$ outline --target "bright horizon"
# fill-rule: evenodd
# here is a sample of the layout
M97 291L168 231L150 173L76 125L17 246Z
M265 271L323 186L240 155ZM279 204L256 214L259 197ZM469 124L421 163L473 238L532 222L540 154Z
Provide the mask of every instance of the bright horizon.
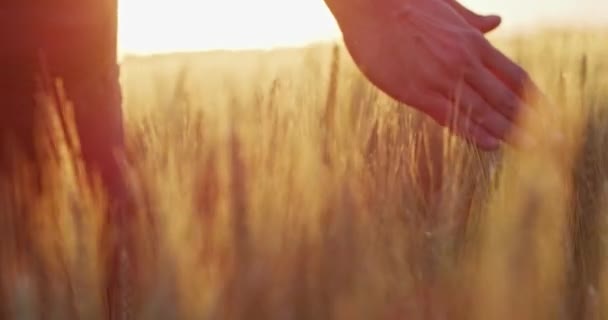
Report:
M310 43L338 38L341 34L323 0L119 0L119 54L146 54L223 49L230 50L304 45ZM504 19L503 31L523 29L535 24L554 24L568 23L576 25L605 23L608 16L608 1L600 0L534 0L532 5L529 0L463 0L462 2L479 12L501 14Z

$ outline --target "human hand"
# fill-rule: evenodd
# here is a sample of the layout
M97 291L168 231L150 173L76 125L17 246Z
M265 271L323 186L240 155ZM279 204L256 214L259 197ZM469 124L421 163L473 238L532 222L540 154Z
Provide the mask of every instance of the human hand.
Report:
M484 36L482 32L490 31L500 24L500 18L493 16L478 16L453 0L394 0L372 5L363 12L348 12L344 19L337 15L347 48L356 63L369 80L388 95L425 113L441 125L449 128L455 133L473 142L483 149L490 150L498 148L502 141L514 144L518 142L531 142L517 121L520 112L526 109L524 98L525 91L536 88L525 71L493 46ZM511 139L513 131L517 131L518 140Z

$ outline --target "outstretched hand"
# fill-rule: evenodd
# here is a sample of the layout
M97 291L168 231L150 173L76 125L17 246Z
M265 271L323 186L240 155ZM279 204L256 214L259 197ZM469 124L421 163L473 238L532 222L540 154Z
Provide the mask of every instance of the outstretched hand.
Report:
M475 143L483 149L492 150L498 148L503 141L512 143L510 132L520 129L517 136L523 141L527 140L522 128L518 128L518 114L527 107L524 102L524 91L535 87L526 72L497 49L482 34L492 30L500 24L500 18L496 16L479 16L453 0L401 0L383 2L379 5L373 5L360 14L352 11L337 17L343 32L345 43L355 62L371 82L390 96L427 114L441 125L448 127L455 133Z

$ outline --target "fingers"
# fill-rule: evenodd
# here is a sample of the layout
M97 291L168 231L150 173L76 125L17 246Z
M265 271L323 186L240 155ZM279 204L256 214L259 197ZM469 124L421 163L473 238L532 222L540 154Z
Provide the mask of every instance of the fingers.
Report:
M502 22L500 17L495 15L484 16L476 14L455 0L447 0L450 5L472 26L482 32L487 33L497 28Z
M476 144L480 148L486 151L492 151L498 149L500 146L500 141L491 135L481 126L472 121L464 115L459 115L454 118L453 123L451 129L455 134Z
M460 117L464 117L482 128L494 138L508 143L515 146L532 143L517 141L514 136L523 137L522 140L532 140L526 139L528 135L519 124L521 112L528 109L524 103L524 98L519 96L509 85L487 67L481 54L477 51L454 50L445 56L444 70L447 76L443 77L436 76L424 78L424 87L438 93L447 99L452 101L459 107L454 109L461 113ZM479 48L481 42L487 40L480 34L468 39L473 39L468 48ZM520 67L506 59L509 63L502 71L516 75L518 68ZM524 79L528 78L524 71ZM460 82L460 88L455 89Z
M490 71L481 65L475 72L468 76L467 81L470 86L463 89L464 92L470 89L473 95L477 94L484 102L474 102L479 98L476 97L470 101L462 101L470 104L476 103L490 109L497 113L495 114L485 110L486 114L481 116L491 120L499 114L501 120L485 121L480 122L476 120L483 107L477 107L477 113L475 107L471 107L471 116L475 121L497 137L513 146L523 148L529 148L534 147L535 143L528 131L523 129L521 115L528 114L533 110L520 98L503 83Z
M505 140L507 136L510 132L513 126L513 122L500 113L477 92L467 84L463 84L460 89L455 98L455 102L458 107L459 113L466 118L470 118L473 122L482 127L496 138L500 140Z
M479 147L488 151L497 149L500 145L500 140L482 126L473 121L457 108L455 104L447 98L433 92L421 94L414 99L412 104L435 120L439 124L450 129L455 134L474 143ZM466 99L471 99L468 94Z
M525 98L526 94L538 94L539 90L533 82L526 71L521 67L515 63L499 50L494 47L490 42L484 39L485 40L480 42L481 46L481 56L486 67L493 71L497 77L511 89L515 93L521 98Z
M482 98L486 101L495 109L511 121L516 121L524 102L509 88L489 70L484 65L480 65L472 73L467 76L467 82L472 86L474 90L480 94Z

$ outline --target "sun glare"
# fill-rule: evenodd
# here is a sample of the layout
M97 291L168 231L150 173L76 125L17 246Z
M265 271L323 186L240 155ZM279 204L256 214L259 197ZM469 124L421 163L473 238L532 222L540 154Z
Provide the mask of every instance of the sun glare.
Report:
M120 54L145 54L222 49L270 48L280 46L295 46L339 37L340 32L332 16L322 0L119 0L119 42ZM464 4L482 12L501 13L505 22L501 30L519 29L532 30L531 25L552 21L560 24L570 20L575 25L604 21L608 13L608 2L601 0L538 0L530 2L529 0L461 0Z
M269 48L280 46L293 46L337 37L339 32L334 20L322 0L119 0L119 45L121 54L144 54L221 49Z

